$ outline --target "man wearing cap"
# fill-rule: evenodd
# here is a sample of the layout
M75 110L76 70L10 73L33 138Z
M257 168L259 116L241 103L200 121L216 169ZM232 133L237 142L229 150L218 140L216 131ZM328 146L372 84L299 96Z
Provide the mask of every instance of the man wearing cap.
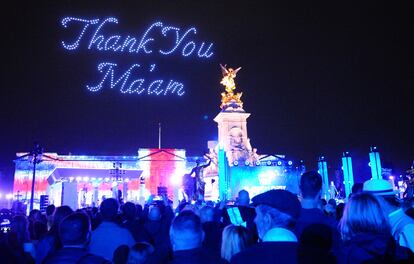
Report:
M372 179L364 182L363 191L368 192L373 194L377 197L388 216L391 227L392 234L394 238L399 244L401 246L409 248L410 250L414 252L414 220L407 216L404 211L401 207L401 203L400 199L396 195L397 191L393 190L392 184L388 181L383 179Z
M271 190L256 196L252 199L256 212L256 216L255 221L261 242L256 245L241 252L233 256L230 263L275 263L276 259L278 263L297 263L297 239L295 235L292 231L299 216L301 208L300 203L296 195L286 190Z

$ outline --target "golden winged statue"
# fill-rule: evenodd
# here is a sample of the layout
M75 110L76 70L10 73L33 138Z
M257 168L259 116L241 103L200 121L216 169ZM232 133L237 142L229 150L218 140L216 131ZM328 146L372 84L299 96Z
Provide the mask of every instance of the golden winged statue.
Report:
M234 91L236 87L235 82L234 80L237 74L237 72L242 68L240 67L235 70L231 68L226 69L226 65L224 65L224 67L221 63L220 65L222 71L223 77L220 83L221 84L225 86L225 92L220 93L222 97L221 102L221 106L222 110L224 106L231 102L234 102L240 105L241 109L243 106L243 104L241 100L242 93L238 93L234 94L233 90Z

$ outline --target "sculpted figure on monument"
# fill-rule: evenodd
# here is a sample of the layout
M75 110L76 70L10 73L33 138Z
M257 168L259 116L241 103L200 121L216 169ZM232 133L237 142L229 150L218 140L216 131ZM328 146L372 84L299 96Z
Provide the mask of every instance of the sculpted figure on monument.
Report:
M203 169L208 167L211 163L211 158L207 156L209 160L208 164L200 165L200 162L202 161L198 160L196 161L196 165L192 170L189 175L191 176L194 174L195 179L194 184L195 184L194 189L194 193L192 199L195 200L203 200L204 198L205 188L205 184L203 174ZM191 197L188 198L191 199Z
M233 102L237 104L242 108L243 103L242 103L241 99L242 93L238 93L234 94L233 90L234 91L236 87L235 82L234 80L237 74L237 72L242 68L240 67L235 70L233 68L229 68L227 69L225 64L224 66L220 64L220 66L222 70L223 77L220 83L225 86L225 92L221 93L222 99L221 101L222 103L220 107L223 109L227 104Z

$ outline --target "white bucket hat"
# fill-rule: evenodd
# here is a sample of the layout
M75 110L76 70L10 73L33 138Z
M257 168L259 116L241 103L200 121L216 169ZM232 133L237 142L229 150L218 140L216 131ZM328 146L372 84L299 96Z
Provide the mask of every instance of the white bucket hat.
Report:
M363 191L366 192L371 193L375 195L386 196L390 196L395 195L399 192L395 190L394 190L392 185L389 181L382 179L370 179L372 180L365 181L363 185Z

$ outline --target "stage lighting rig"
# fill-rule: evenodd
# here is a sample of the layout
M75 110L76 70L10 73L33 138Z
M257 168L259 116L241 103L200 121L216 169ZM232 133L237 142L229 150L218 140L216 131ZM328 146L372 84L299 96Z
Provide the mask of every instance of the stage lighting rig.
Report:
M112 175L116 175L115 176L116 181L120 181L122 180L122 176L120 176L125 174L125 170L122 169L122 163L118 162L114 162L113 164L113 168L115 169L110 169L110 172L108 172Z

